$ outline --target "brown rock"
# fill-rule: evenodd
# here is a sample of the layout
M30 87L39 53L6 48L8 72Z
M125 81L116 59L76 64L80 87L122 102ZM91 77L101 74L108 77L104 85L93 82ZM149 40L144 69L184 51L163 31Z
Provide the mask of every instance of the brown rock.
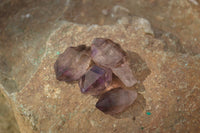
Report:
M60 26L49 38L46 44L46 50L43 59L36 72L32 76L25 86L15 93L10 96L2 86L1 89L10 98L21 132L84 132L89 132L106 133L114 132L118 133L145 132L190 132L195 133L199 131L199 120L200 116L199 111L200 101L199 103L200 87L200 70L200 59L199 55L191 56L187 54L168 52L164 51L164 44L160 41L146 34L143 28L138 30L138 28L143 27L140 23L134 23L125 28L123 25L103 26L89 26L73 24L74 23L63 22ZM69 46L65 44L72 44L77 47L80 44L89 44L96 37L109 38L120 44L123 49L136 53L131 59L131 66L139 83L135 86L129 89L137 90L139 98L132 108L124 112L125 115L121 114L121 119L105 114L95 108L96 98L88 95L82 95L77 84L67 84L56 80L53 65L57 58L56 51L63 51ZM137 114L136 116L132 114Z

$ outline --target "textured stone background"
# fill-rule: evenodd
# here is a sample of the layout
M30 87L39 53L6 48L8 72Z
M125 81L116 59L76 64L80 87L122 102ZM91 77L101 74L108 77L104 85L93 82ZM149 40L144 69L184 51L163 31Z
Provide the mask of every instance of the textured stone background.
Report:
M86 0L74 2L68 1L50 1L46 2L34 1L21 1L17 0L13 1L5 0L0 5L0 74L1 91L4 96L1 96L0 125L0 132L19 132L17 127L10 107L12 107L21 132L107 132L117 132L121 133L130 132L198 132L200 123L200 67L199 24L199 1L168 1L162 2L154 0L137 2L135 1L125 1L121 2L115 1L103 1L99 2ZM124 49L128 51L131 56L131 66L141 83L130 89L136 89L140 94L135 104L118 116L113 116L105 115L95 108L96 98L81 94L77 84L68 84L56 81L53 69L53 65L59 53L63 52L66 47L81 44L89 45L94 37L104 37L109 38L116 42L121 44ZM151 23L152 27L147 20L133 16L135 15L146 17ZM103 26L94 25L81 25L84 24L98 24ZM65 20L71 21L76 23L70 23ZM148 111L152 114L147 115Z

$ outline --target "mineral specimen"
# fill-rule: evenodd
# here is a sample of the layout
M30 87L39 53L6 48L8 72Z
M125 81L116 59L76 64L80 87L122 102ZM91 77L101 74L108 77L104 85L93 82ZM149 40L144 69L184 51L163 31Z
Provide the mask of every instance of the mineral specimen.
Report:
M79 85L82 93L85 93L93 95L98 95L102 93L106 88L108 86L109 86L112 80L112 71L109 69L102 68L95 65L93 66L92 66L90 70L82 76L82 77L79 82Z
M103 112L107 114L116 114L121 112L128 107L134 102L137 97L137 93L134 91L126 89L122 89L123 84L128 87L130 87L137 83L137 81L134 76L129 64L128 58L125 51L121 48L119 44L116 43L111 40L102 38L97 38L92 41L91 49L84 45L80 45L76 47L69 47L59 56L54 65L55 72L56 74L56 78L61 81L65 81L70 82L79 80L79 86L82 93L87 94L93 95L95 96L100 95L100 98L96 104L96 107Z
M75 81L81 78L81 76L85 74L85 73L89 67L91 61L90 52L90 48L85 46L86 45L80 45L76 47L71 47L67 48L61 55L60 54L54 65L54 67L56 75L57 80L70 82L71 81Z
M103 112L107 114L116 114L121 112L128 107L134 102L137 97L137 93L135 91L126 89L119 88L115 88L107 92L102 95L101 96L97 103L96 102L96 107Z
M118 76L121 81L128 87L130 87L137 83L137 81L133 75L133 73L129 65L125 51L120 47L120 45L108 39L100 38L96 38L95 40L94 38L91 48L91 53L92 59L96 64L112 69L113 73L117 76Z

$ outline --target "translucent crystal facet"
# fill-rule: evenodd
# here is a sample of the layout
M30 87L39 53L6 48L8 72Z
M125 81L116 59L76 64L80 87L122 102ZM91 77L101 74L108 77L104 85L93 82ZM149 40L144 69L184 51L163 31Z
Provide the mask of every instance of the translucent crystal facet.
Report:
M93 40L91 48L92 54L92 59L95 63L105 67L111 68L109 67L116 67L121 64L125 61L126 54L120 46L119 44L115 43L112 41L108 39L101 38L97 38Z
M126 89L119 88L115 88L107 92L102 95L101 96L97 103L96 102L96 107L103 112L107 114L116 114L121 112L128 107L135 101L137 97L137 93L135 91Z
M90 70L82 76L82 77L79 82L79 85L82 93L85 93L93 95L98 95L102 93L111 82L112 80L112 71L109 69L102 68L95 65L93 66L92 66Z
M84 45L80 45L76 47L71 47L67 48L61 55L60 54L54 65L54 67L56 75L57 80L70 82L71 81L75 81L79 79L85 73L89 67L91 61L90 52L90 48L89 48Z
M121 66L111 68L113 72L124 84L125 85L128 87L130 87L137 83L137 81L135 77L134 77L131 69L128 62L126 62L120 65Z
M55 72L56 74L56 78L61 81L65 81L69 82L74 81L79 81L79 86L82 93L87 94L95 95L100 95L100 98L96 104L96 107L103 112L107 114L115 114L119 113L123 111L133 103L137 97L136 91L120 88L123 86L130 87L137 83L137 81L134 76L130 66L126 52L122 49L120 45L116 43L109 39L101 38L97 38L92 41L91 49L85 45L81 45L76 47L69 47L59 56L54 65Z
M100 38L95 38L93 42L91 47L92 55L92 59L95 63L108 68L112 69L113 73L128 87L130 87L137 83L137 81L133 75L133 73L129 65L126 54L122 48L121 49L120 45L108 39Z

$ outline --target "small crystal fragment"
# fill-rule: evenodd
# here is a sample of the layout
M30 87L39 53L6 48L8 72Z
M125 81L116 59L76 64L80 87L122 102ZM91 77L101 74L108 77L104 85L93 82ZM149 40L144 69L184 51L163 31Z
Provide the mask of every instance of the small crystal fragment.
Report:
M80 45L76 47L70 47L65 50L64 53L60 54L54 65L54 67L56 75L57 80L70 82L71 81L75 81L81 78L82 75L86 72L89 67L91 61L90 52L90 48L85 46L86 45Z
M90 70L84 75L82 77L79 82L79 86L81 90L82 93L94 95L98 95L102 93L106 88L108 86L109 86L112 80L112 71L109 69L102 68L95 65L93 66L92 66Z
M119 65L121 66L111 68L113 72L125 85L125 86L130 87L137 83L137 81L135 77L134 77L131 69L128 62L124 62L126 63Z
M103 94L100 98L96 104L96 107L103 112L107 114L116 114L121 112L128 107L135 101L137 97L137 93L135 91L126 89L118 88L114 89L113 89Z
M103 66L111 69L116 76L128 87L130 87L137 83L137 81L133 75L133 74L128 62L126 53L125 52L120 46L120 45L108 39L100 38L96 38L93 42L91 48L92 54L92 58L95 63L101 66Z

